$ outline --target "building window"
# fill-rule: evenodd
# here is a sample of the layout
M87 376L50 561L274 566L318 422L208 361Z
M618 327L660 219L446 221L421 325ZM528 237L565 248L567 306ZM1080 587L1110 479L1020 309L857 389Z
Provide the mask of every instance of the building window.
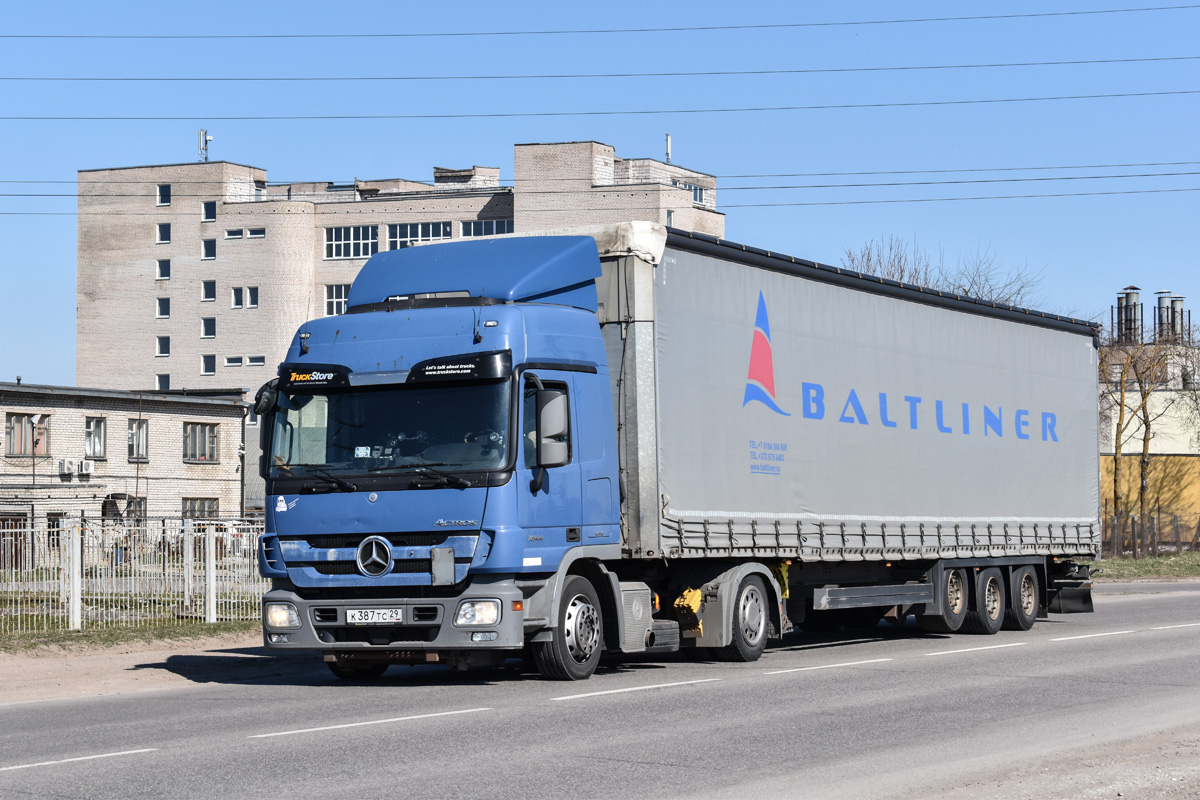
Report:
M704 188L700 186L693 184L676 180L672 180L672 184L677 187L683 189L692 191L692 200L694 204L703 204L704 200Z
M202 375L215 375L215 370L216 358L215 354L201 355L202 363Z
M188 462L218 462L217 445L217 425L201 423L183 423L183 461Z
M226 368L233 367L239 367L243 366L243 356L227 356L224 363Z
M265 228L252 228L247 230L247 237L252 239L257 238L265 238L266 230Z
M265 356L261 355L256 356L249 356L247 359L247 364L252 367L259 366L265 366Z
M326 293L326 300L325 315L330 316L339 315L345 313L346 309L346 304L351 284L332 284L325 287Z
M46 455L49 449L49 415L41 414L8 414L6 430L6 455L14 456Z
M389 249L396 249L407 246L411 243L450 239L452 223L448 221L444 222L434 222L388 225L388 237Z
M157 206L169 206L171 203L171 184L159 184L157 187Z
M244 293L242 287L231 287L231 308L238 309L243 308L243 299Z
M249 426L257 426L259 422L259 416L252 408L247 410L247 417L246 424Z
M204 239L202 242L202 260L209 260L216 258L216 239Z
M513 233L514 222L511 218L501 220L483 220L465 221L461 223L462 229L460 234L464 237L484 236Z
M239 239L243 238L243 233L242 229L230 229L225 231L225 239Z
M128 461L133 462L144 462L148 460L148 420L142 419L128 419Z
M201 301L205 302L216 301L216 282L213 280L202 281L202 294Z
M165 357L170 355L170 336L158 336L156 339L156 351L155 355L158 357Z
M202 201L202 222L212 222L216 220L216 201Z
M92 459L106 459L106 419L102 417L86 417L85 422L85 433L84 452L85 458Z
M258 308L258 286L252 286L247 288L247 308Z
M57 550L61 549L63 538L63 533L66 528L65 521L67 515L60 513L47 515L47 544L50 549Z
M156 374L156 391L170 391L170 374Z
M201 318L201 328L202 326L201 338L215 338L216 334L216 319L213 317L208 317L206 318Z
M169 243L171 240L171 223L158 223L156 226L156 243Z
M217 517L219 508L218 499L214 498L182 498L182 516L185 518L213 518Z
M378 250L378 225L369 226L350 226L325 228L326 240L325 259L335 259L365 258L375 254Z
M156 318L170 318L170 298L156 298Z
M156 280L169 280L171 276L171 264L170 259L159 259L157 262L157 271Z

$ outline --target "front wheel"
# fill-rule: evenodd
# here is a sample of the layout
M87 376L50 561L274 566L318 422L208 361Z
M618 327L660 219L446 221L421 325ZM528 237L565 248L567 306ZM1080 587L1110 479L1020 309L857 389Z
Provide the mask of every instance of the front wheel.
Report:
M558 625L552 632L551 640L546 642L533 642L532 647L535 664L543 677L554 680L582 680L591 676L597 667L603 647L603 626L599 600L592 584L583 576L571 575L564 583L558 618Z
M756 575L748 575L742 580L736 596L732 624L732 641L728 646L714 649L714 654L719 660L728 661L750 662L755 661L762 655L766 647L769 610L766 590L761 578Z

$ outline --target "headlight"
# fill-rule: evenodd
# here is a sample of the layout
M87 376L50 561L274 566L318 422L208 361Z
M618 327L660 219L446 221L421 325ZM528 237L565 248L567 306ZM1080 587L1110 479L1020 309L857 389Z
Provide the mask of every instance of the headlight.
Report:
M500 602L496 600L469 600L461 602L458 608L454 624L458 626L491 626L497 624L500 618Z
M268 628L284 629L301 627L300 619L295 606L290 603L267 603L265 607L265 623Z

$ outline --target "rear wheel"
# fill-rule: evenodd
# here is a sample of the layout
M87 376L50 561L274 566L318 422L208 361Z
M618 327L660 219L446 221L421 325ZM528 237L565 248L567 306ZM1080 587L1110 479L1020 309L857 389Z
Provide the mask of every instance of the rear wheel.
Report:
M736 597L732 625L732 641L728 646L714 649L714 654L719 660L728 661L751 662L757 660L763 653L766 645L769 610L766 589L760 576L748 575L742 580Z
M326 662L327 666L334 675L343 680L370 680L379 678L385 673L389 665L385 663L374 663L352 664L344 662Z
M961 630L968 633L989 635L997 633L1002 628L1006 606L1006 593L1003 579L1000 570L996 568L988 568L979 572L976 579L976 588L973 607L968 611Z
M1029 630L1035 623L1039 605L1040 593L1036 570L1030 566L1024 566L1013 570L1009 588L1009 604L1004 616L1003 628L1009 630Z
M922 614L917 617L918 625L925 631L937 633L951 633L961 629L968 610L968 592L966 574L963 569L948 569L942 571L941 581L938 587L943 612L935 614Z
M580 680L588 678L596 670L603 647L603 626L599 600L592 584L583 576L571 575L565 581L559 610L558 625L552 632L552 640L545 642L534 642L532 646L535 664L543 677L554 680Z

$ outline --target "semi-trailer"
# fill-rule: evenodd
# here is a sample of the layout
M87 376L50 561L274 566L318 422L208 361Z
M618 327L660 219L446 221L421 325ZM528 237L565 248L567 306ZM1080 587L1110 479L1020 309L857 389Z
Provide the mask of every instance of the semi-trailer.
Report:
M591 676L602 654L693 650L723 660L753 661L792 627L825 631L914 618L926 631L992 634L1003 628L1027 629L1050 611L1091 611L1089 560L1099 555L1098 489L1097 330L1091 323L910 285L648 223L626 223L555 235L515 236L434 244L379 253L368 260L351 286L346 313L302 324L277 374L257 395L268 502L259 571L272 582L261 607L267 648L320 650L333 673L347 679L377 677L392 664L498 665L513 655L530 655L545 678L575 680Z

